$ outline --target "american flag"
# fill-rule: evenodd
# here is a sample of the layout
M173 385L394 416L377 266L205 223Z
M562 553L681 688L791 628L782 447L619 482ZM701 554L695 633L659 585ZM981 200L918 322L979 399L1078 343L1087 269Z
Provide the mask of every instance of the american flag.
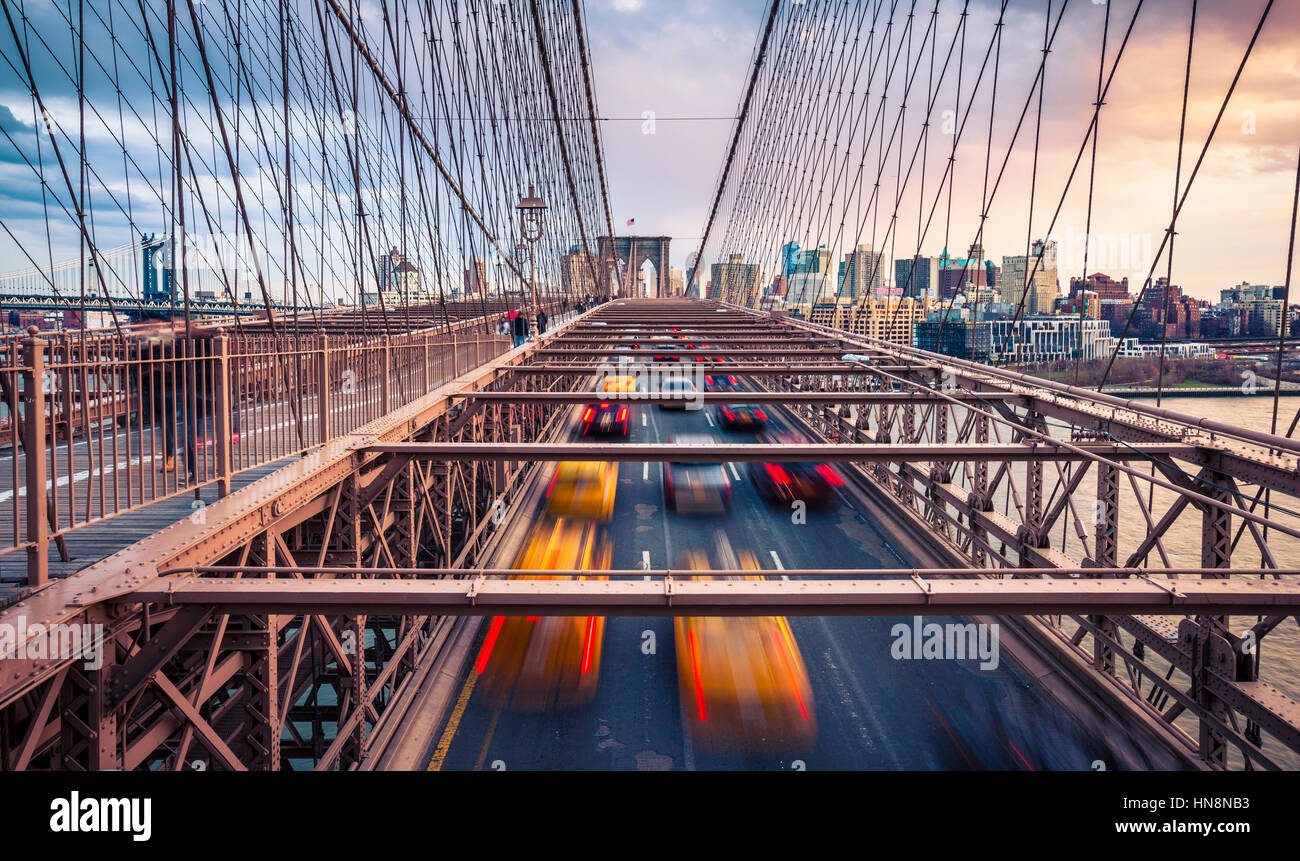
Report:
M630 227L631 225L632 227L635 223L635 218L631 218L627 220L626 225Z

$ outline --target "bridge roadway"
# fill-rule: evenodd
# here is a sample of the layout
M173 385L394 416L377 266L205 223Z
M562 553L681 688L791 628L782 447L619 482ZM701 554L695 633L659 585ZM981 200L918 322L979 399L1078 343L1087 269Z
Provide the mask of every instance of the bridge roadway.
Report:
M893 660L893 617L791 617L792 632L808 669L819 732L810 750L775 749L756 742L736 757L716 758L694 749L683 725L671 618L608 617L600 686L589 708L540 714L488 708L472 666L485 627L480 619L411 604L408 612L343 605L172 600L235 569L246 600L263 591L341 578L396 595L419 578L465 572L448 586L472 586L474 569L511 567L551 473L546 464L498 465L493 455L434 454L432 448L571 441L580 407L572 392L591 392L601 360L626 343L618 326L652 330L697 325L713 344L736 343L725 365L749 388L796 396L769 409L774 427L804 428L814 440L908 448L880 462L842 466L847 482L834 505L799 522L761 500L749 480L747 454L732 451L733 508L726 517L696 518L665 511L661 466L614 457L620 446L669 446L689 431L746 446L755 437L711 428L712 411L674 411L637 403L629 439L606 443L619 470L616 506L608 526L615 570L681 570L684 551L706 553L714 570L729 567L727 551L753 550L764 570L945 568L985 576L988 564L1077 571L1081 562L1050 545L1079 516L1036 483L1019 481L1033 525L978 504L968 489L994 443L1032 453L1070 449L1080 470L1093 458L1116 485L1127 458L1096 452L1119 441L1192 464L1204 459L1292 496L1296 444L1241 430L1217 444L1205 437L1228 430L1211 421L1134 408L1028 378L958 363L940 368L931 357L746 313L714 317L711 304L614 302L534 345L514 349L217 502L201 525L183 520L0 611L0 623L25 613L41 619L114 618L119 663L82 675L64 660L29 656L10 668L1 704L19 727L3 753L15 767L236 768L796 768L894 768L1195 768L1195 746L1163 725L1200 706L1173 683L1125 691L1118 673L1168 676L1157 658L1202 678L1201 697L1223 699L1294 750L1295 705L1259 678L1198 671L1185 656L1200 654L1194 618L1101 616L1085 609L1037 609L1033 617L997 619L1000 644L998 667L982 670L970 661ZM72 725L52 705L94 678L110 692ZM1038 440L1038 410L1102 431L1073 442ZM1149 530L1126 567L1140 562L1181 508L1161 516L1138 504ZM1092 555L1118 568L1113 524L1097 523ZM1016 433L980 432L975 403L1007 405L1000 419ZM1215 486L1189 483L1186 495L1211 513L1233 504L1205 496ZM82 724L113 743L84 748L62 742ZM533 357L538 348L572 347L564 371ZM1221 722L1209 726L1266 763L1249 738ZM750 351L786 342L789 362L759 361ZM363 642L367 672L360 675L343 642ZM849 359L802 359L829 341ZM509 497L516 509L499 530L493 501ZM1013 451L997 474L986 460L990 485L1006 487ZM1093 671L1088 657L1113 655L1113 676ZM962 386L950 395L935 384L942 369ZM134 623L157 645L134 652ZM1116 624L1138 640L1096 639ZM847 413L837 407L874 402L880 411ZM1274 518L1269 538L1296 531ZM848 364L865 351L877 352L869 366ZM959 469L920 468L952 457ZM172 752L194 740L197 759ZM644 654L645 631L654 633L655 653ZM910 375L906 391L890 381L895 374ZM1286 456L1261 456L1264 445L1284 450ZM556 407L536 399L554 392ZM1233 612L1221 602L1206 612Z
M909 617L791 617L790 624L809 671L818 728L816 746L808 750L770 748L756 741L740 756L709 756L693 749L679 702L673 623L672 618L607 618L596 701L577 710L533 712L497 707L478 691L474 661L466 660L453 689L456 701L427 763L431 769L909 769L1088 770L1099 760L1109 768L1172 767L1170 762L1142 753L1119 726L1088 719L1087 707L1070 716L1034 680L1034 671L1016 662L1030 657L1005 634L997 668L981 670L977 661L891 659L892 628ZM726 464L733 488L731 512L723 517L685 515L664 510L663 463L622 462L609 534L614 545L611 569L680 568L684 551L706 551L713 569L724 567L718 544L754 551L771 578L790 567L838 569L918 567L927 564L927 549L857 485L841 487L832 506L808 509L806 524L796 524L790 513L763 500L750 480L747 463ZM627 443L662 444L684 433L703 433L732 442L755 442L757 434L725 431L715 426L712 404L697 411L664 410L652 405L637 405ZM787 410L770 408L770 429L802 427ZM478 655L487 626L482 624L469 655ZM655 654L643 653L648 631L654 633ZM957 619L927 615L924 621L944 624ZM574 408L569 427L575 428L580 408Z

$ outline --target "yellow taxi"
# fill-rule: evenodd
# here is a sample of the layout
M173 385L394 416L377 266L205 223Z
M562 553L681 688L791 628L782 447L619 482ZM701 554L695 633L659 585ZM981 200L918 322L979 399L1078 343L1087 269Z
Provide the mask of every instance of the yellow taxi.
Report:
M586 705L594 698L599 675L604 617L496 616L491 623L475 666L484 694L494 705L525 710L569 709ZM533 528L516 559L515 569L603 571L611 566L612 546L593 520L547 518ZM548 575L519 575L511 579L553 579Z
M601 392L634 392L638 390L637 377L630 375L614 376L605 378L602 384Z
M816 723L810 679L786 617L677 617L674 624L680 696L688 729L697 748L713 753L734 754L760 747L790 752L811 750L816 738ZM699 550L679 554L676 567L697 571L709 570L708 556ZM741 570L761 570L754 552L742 549L736 553ZM762 580L758 574L743 579Z
M570 461L559 463L546 493L547 512L557 517L589 518L604 522L612 517L618 477L618 468L616 463L591 461Z

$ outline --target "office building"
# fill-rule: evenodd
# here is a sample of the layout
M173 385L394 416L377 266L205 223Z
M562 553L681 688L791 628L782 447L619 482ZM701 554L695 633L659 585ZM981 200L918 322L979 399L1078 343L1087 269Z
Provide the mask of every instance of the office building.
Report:
M1015 306L1023 306L1026 314L1052 314L1058 293L1057 246L1054 239L1046 243L1037 239L1033 244L1030 256L1006 256L1002 257L1001 290L1004 300ZM1033 281L1027 284L1031 271Z

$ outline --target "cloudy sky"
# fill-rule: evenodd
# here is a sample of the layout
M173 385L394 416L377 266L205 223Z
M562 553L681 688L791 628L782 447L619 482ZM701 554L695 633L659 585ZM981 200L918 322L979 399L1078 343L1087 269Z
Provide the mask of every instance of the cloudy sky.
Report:
M600 111L609 118L637 117L637 122L605 122L603 130L616 228L635 216L637 233L673 235L673 266L681 267L698 242L733 126L729 121L670 121L669 117L730 117L736 112L767 4L756 0L585 0ZM1282 284L1300 135L1300 3L1276 2L1180 215L1173 278L1197 296L1217 299L1218 289L1241 282ZM1189 19L1190 0L1148 0L1139 15L1101 116L1093 206L1093 233L1129 241L1135 259L1157 249L1170 219ZM1036 234L1050 220L1091 118L1105 5L1088 0L1070 2L1049 61L1034 217ZM1183 169L1185 183L1267 0L1202 1L1199 5ZM1004 29L993 150L994 169L1004 154L1039 61L1047 0L1011 0ZM1033 129L1028 125L1018 140L985 228L985 255L994 259L1024 251ZM958 257L977 232L987 131L987 101L981 101L961 139L950 244ZM1085 233L1088 152L1052 231L1064 243ZM967 88L992 31L997 2L974 0L968 29ZM1112 0L1107 56L1108 68L1137 0ZM940 59L955 25L959 3L940 3ZM652 134L643 133L640 115L649 109L659 117ZM943 238L932 232L923 244L923 253L939 254ZM944 164L932 157L926 182L934 189ZM916 223L899 230L899 249L916 238ZM1062 286L1074 259L1063 248ZM917 212L916 200L905 197L899 212ZM933 4L918 2L919 19Z
M767 6L766 0L584 0L615 229L636 218L636 234L673 236L672 263L680 269L700 241ZM1276 0L1179 218L1173 280L1198 296L1217 299L1219 289L1241 282L1283 284L1300 134L1300 0ZM1092 206L1092 233L1106 238L1112 259L1090 259L1089 269L1142 280L1170 221L1191 0L1145 0L1101 114ZM979 229L991 97L987 81L971 106L956 162L951 222L920 229L918 213L932 205L950 143L937 112L954 107L954 74L939 89L928 144L924 201L915 177L899 188L892 171L880 176L882 206L840 235L828 235L819 223L837 223L845 195L816 196L818 214L779 228L753 260L772 270L779 241L846 249L868 241L891 257L907 257L920 241L921 252L937 256L945 246L960 258ZM1079 238L1086 232L1089 150L1067 194L1066 180L1085 136L1095 96L1103 23L1109 10L1107 67L1139 0L1069 0L1048 63L1032 233L1042 236L1061 201L1051 233L1062 242L1061 285L1083 268ZM1010 0L1003 30L990 159L995 170L1010 152L983 230L986 258L1025 253L1033 156L1033 114L1010 149L1014 127L1038 68L1048 0ZM39 260L70 258L79 252L71 212L56 213L46 234L47 197L25 159L35 159L36 119L6 33L0 42L0 197L5 202L0 237L0 270L26 268L25 247ZM1199 0L1182 177L1187 180L1267 0ZM163 179L122 188L122 149L106 131L88 141L97 177L135 202L142 225L165 203L166 176L143 156L140 171ZM77 102L66 76L67 46L57 43L35 53L49 108L66 132L76 130ZM967 92L995 28L998 0L971 0L963 78ZM108 247L131 240L125 218L98 194L93 202L97 244ZM781 139L793 130L815 138L837 128L836 118L785 117L768 110L765 134ZM125 96L142 111L139 124L126 124L131 153L151 151L150 123L168 125L150 99ZM880 22L893 15L895 37L913 5L918 29L928 22L932 0L870 0ZM95 109L115 128L120 106L105 73L96 72L89 87ZM939 0L936 40L941 61L956 27L963 0ZM48 34L66 34L61 3L29 3L26 10ZM840 138L840 156L875 164L879 145L860 132ZM785 10L857 10L856 0L781 0ZM706 258L737 250L722 247L730 213L723 207ZM921 123L914 95L902 141L910 154ZM276 209L272 176L255 203ZM796 170L772 176L773 187L800 183ZM63 182L46 151L47 177L57 194ZM303 141L312 141L314 117L302 116ZM897 231L881 236L898 199ZM887 99L896 106L904 75L897 75ZM223 174L215 149L204 146L215 174ZM759 91L753 120L762 119L764 90ZM746 162L743 151L733 174L741 177ZM379 21L378 5L367 2L368 15ZM109 51L105 57L125 64L127 56ZM201 133L201 115L186 120ZM325 239L326 253L344 242ZM1054 17L1063 0L1051 0Z

